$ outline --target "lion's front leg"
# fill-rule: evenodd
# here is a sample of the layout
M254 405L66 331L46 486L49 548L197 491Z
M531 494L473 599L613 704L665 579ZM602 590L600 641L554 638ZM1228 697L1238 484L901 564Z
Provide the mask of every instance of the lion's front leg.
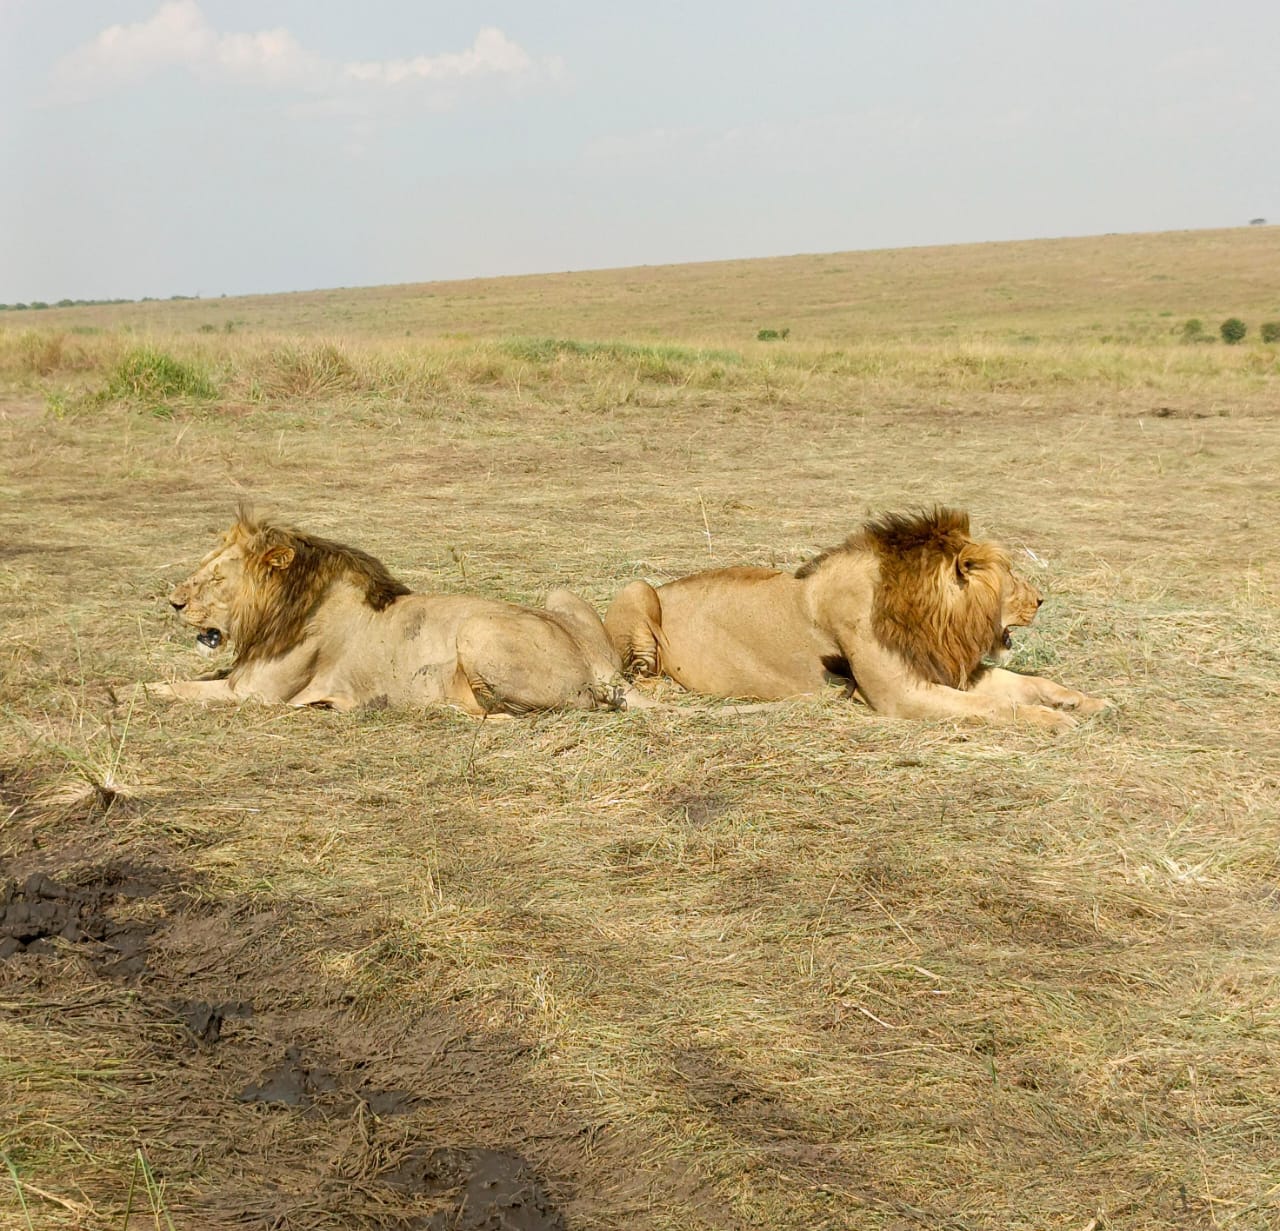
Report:
M191 700L203 703L221 703L236 702L242 699L234 690L226 678L222 679L146 683L143 687L149 695L162 699L172 700L176 699Z
M1019 705L1039 705L1072 712L1082 716L1092 715L1113 704L1106 698L1096 698L1041 677L1024 675L992 666L972 683L969 691L977 695L1001 699Z
M994 691L990 693L958 689L921 680L900 656L887 648L866 638L838 638L852 668L857 690L873 710L885 716L919 720L969 719L995 723L1023 723L1056 732L1064 731L1078 724L1075 717L1061 710Z

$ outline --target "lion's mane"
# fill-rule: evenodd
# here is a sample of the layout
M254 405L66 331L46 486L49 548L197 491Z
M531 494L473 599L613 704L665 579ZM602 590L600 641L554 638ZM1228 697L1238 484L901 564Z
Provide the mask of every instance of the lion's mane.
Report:
M985 655L1000 647L1002 632L1002 595L1010 564L1007 554L994 543L972 540L968 513L942 506L907 514L889 514L868 522L841 545L821 553L795 571L800 580L836 563L842 556L870 551L876 558L880 575L872 611L872 629L879 640L900 655L924 681L964 689Z
M382 611L397 598L410 593L410 588L394 577L380 561L368 553L293 528L259 520L244 506L227 537L228 545L239 540L244 554L245 582L232 610L238 664L277 657L303 639L309 621L332 583L340 578L363 590L364 601L375 611Z

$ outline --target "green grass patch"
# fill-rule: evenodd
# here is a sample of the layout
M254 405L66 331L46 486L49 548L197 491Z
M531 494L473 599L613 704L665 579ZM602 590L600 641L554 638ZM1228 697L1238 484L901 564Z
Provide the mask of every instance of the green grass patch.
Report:
M217 397L217 387L208 375L194 364L177 359L167 353L148 346L144 346L126 351L112 370L100 395L103 400L143 402L163 406L174 399L207 400Z

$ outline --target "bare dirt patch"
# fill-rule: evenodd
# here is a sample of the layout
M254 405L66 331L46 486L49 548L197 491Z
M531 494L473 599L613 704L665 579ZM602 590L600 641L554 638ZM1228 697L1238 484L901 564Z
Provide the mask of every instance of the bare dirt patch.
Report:
M247 1018L252 1016L253 1008L250 1003L242 1001L231 1001L211 1004L205 1001L185 1001L174 1004L174 1012L182 1023L199 1042L211 1045L218 1043L221 1038L223 1026L227 1019Z
M413 1153L380 1177L388 1186L405 1192L447 1201L449 1206L426 1219L415 1220L408 1225L427 1231L565 1231L565 1220L552 1204L543 1187L525 1159L511 1152L480 1149L445 1148Z

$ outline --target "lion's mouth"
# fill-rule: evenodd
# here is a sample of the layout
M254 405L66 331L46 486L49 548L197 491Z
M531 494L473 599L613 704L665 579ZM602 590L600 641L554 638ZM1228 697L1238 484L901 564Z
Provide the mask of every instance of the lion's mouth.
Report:
M221 630L215 627L210 627L202 630L196 637L197 646L205 653L214 653L220 646L223 639L223 634Z

